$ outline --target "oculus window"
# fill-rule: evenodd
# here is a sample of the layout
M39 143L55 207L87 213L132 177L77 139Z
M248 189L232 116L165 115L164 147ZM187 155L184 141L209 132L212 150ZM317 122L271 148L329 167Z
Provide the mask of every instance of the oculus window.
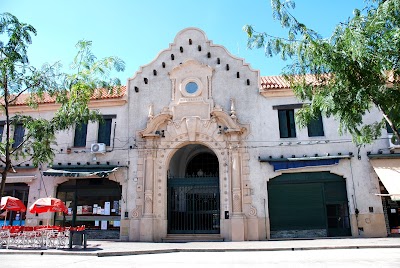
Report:
M197 84L198 83L192 82L188 82L190 83L187 83L185 87L185 91L190 94L193 94L197 92L199 88Z

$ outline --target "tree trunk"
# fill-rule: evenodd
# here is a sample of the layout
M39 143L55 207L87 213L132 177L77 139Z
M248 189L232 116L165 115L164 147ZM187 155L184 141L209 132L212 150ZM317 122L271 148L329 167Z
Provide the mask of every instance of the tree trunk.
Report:
M9 111L9 96L7 80L7 76L6 74L3 80L4 88L4 109L6 117L6 121L5 125L6 129L5 151L4 154L5 160L3 161L5 164L4 170L1 172L2 176L2 178L0 188L0 198L2 197L5 189L5 187L7 176L8 173L11 168L10 146L10 124L11 126Z

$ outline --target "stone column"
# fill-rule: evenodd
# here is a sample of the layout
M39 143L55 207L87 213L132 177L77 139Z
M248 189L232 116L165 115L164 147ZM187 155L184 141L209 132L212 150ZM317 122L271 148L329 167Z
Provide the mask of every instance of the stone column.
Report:
M154 171L154 162L153 155L151 149L150 150L146 152L145 169L145 174L144 197L145 201L144 206L144 217L147 217L152 215L153 211L153 195L154 175L153 177Z
M147 142L145 156L146 156L145 161L144 187L144 207L143 216L141 222L140 231L141 235L140 240L143 241L153 242L153 211L154 175L154 154L153 139L148 139Z
M241 169L240 156L239 152L236 148L231 151L232 163L231 169L232 187L232 227L231 231L232 241L244 241L244 217L242 209L242 200L241 177ZM235 146L237 145L235 142Z
M232 166L231 170L232 174L231 173L232 183L232 193L233 205L232 209L233 211L233 215L241 214L242 212L242 207L241 186L241 182L240 177L241 179L240 168L240 159L239 154L237 150L233 150L232 155Z

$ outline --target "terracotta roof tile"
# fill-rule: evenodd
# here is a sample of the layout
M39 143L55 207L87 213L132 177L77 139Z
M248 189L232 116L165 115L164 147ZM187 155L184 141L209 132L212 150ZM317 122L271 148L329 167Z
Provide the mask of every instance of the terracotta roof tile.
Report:
M118 90L114 90L110 91L106 89L96 89L94 93L91 98L91 100L113 99L119 98L123 97L126 93L126 86L120 86L122 87ZM11 105L15 106L26 105L28 101L29 95L30 94L23 94ZM44 94L43 99L42 99L37 103L42 104L46 104L55 103L55 98L48 95L49 94Z
M288 82L282 77L284 76L262 76L261 79L261 89L265 90L274 89L285 89L290 88L290 86Z
M284 89L290 89L290 83L282 76L263 76L259 79L261 79L261 90L265 90ZM314 75L307 74L305 77L307 82L310 83L317 85L321 83L321 81L318 81ZM329 74L324 77L329 77Z

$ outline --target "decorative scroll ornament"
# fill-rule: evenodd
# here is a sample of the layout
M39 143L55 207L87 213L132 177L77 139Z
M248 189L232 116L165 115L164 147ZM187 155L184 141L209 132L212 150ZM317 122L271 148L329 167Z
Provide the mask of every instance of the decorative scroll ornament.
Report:
M224 133L229 134L233 134L233 133L246 136L249 130L249 126L248 125L244 125L237 122L235 108L233 104L233 110L231 111L231 115L223 111L218 109L215 107L211 114L216 119L219 124L223 125ZM232 111L234 111L234 120L232 117Z
M133 210L132 210L131 214L133 219L134 218L136 219L139 218L141 216L141 212L142 208L141 206L135 206L137 207Z
M248 213L248 216L253 217L255 217L257 214L257 210L254 206L250 205Z
M159 128L161 124L167 123L171 120L172 116L169 110L164 108L161 113L154 116L152 114L152 108L149 107L149 119L147 125L147 126L144 130L140 131L141 134L144 138L149 137L160 137L160 134L156 134L157 131L160 132Z

